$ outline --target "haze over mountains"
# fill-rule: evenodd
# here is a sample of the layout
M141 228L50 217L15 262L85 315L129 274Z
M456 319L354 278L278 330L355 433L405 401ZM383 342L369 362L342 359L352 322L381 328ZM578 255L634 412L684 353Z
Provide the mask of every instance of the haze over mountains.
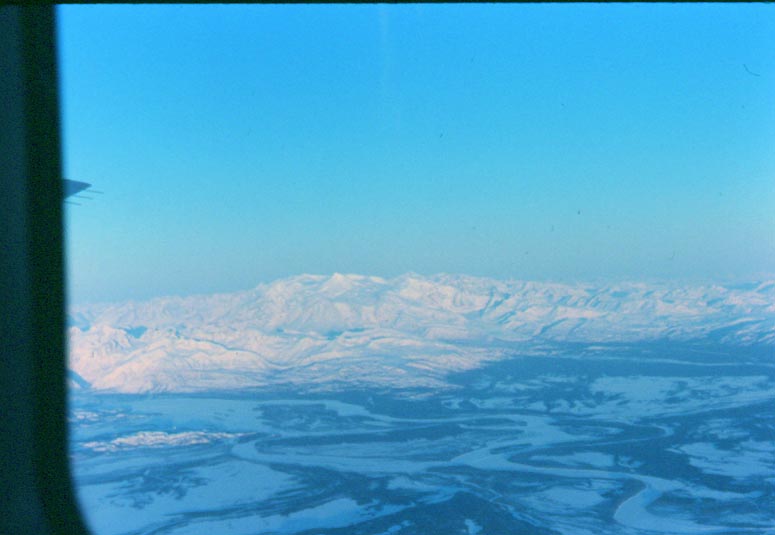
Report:
M561 343L605 344L666 340L707 340L720 345L775 345L775 280L731 287L718 285L695 286L635 283L604 286L497 280L457 275L424 276L409 274L391 279L338 273L331 276L299 275L235 293L185 297L163 297L147 301L72 307L69 316L70 364L73 387L130 393L228 390L286 384L370 386L444 386L447 373L474 368L487 361L521 353L542 352Z

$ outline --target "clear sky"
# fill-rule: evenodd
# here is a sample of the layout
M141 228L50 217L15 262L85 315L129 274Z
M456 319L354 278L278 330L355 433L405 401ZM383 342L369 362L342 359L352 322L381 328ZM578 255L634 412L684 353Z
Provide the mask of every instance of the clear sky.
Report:
M411 271L423 274L443 272L509 278L574 281L607 279L754 280L775 274L775 11L772 5L546 5L266 6L58 6L65 177L90 182L104 194L67 209L66 224L71 301L84 302L235 290L298 273L357 273L392 276Z

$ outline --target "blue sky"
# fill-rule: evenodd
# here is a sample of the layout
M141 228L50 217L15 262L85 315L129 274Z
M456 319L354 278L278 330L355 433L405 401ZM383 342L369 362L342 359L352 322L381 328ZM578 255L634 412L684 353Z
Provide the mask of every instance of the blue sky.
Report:
M392 276L410 271L426 274L441 272L540 280L660 279L736 281L763 278L775 271L775 17L769 5L546 5L264 6L58 6L65 177L91 182L105 194L66 209L70 300L84 302L235 290L293 274L347 272Z

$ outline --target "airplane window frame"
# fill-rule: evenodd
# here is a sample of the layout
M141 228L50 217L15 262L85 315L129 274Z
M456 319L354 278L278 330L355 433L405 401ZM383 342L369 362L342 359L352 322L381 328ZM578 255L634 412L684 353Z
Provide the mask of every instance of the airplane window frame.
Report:
M6 5L0 7L0 95L4 105L0 107L0 179L4 187L0 200L0 303L2 358L0 362L1 417L0 478L4 490L0 517L0 533L20 533L84 535L89 533L78 509L69 470L68 447L63 230L59 99L54 5Z

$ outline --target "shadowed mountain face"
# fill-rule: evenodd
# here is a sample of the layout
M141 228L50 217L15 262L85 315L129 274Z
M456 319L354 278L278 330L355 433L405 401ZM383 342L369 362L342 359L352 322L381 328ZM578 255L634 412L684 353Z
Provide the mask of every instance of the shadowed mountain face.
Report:
M236 389L285 384L350 385L382 385L446 387L449 372L464 371L513 354L545 354L556 344L577 343L582 345L663 341L697 341L730 346L775 345L775 282L770 281L735 287L632 283L598 286L497 280L453 275L422 276L406 275L388 280L376 277L335 274L331 276L302 275L281 280L237 293L187 297L163 297L148 301L73 307L70 316L70 368L79 379L73 387L134 393L153 391L183 392Z

